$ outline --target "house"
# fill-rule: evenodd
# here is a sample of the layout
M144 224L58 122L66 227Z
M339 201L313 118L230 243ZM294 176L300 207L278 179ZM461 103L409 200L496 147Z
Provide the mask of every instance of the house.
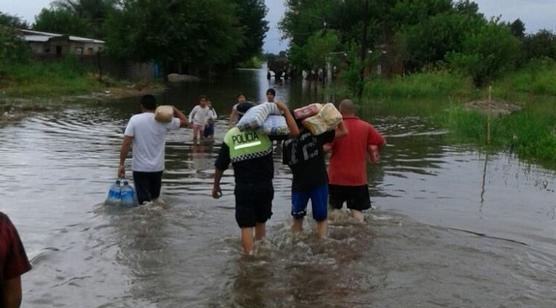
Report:
M104 49L105 42L101 40L54 33L42 32L30 30L20 29L19 32L23 40L27 42L31 48L32 52L34 56L43 58L54 57L60 57L72 54L79 56L95 56Z

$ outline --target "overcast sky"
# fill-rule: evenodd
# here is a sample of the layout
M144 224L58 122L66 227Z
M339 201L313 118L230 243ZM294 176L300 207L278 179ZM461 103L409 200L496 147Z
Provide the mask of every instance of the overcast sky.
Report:
M519 18L526 24L527 32L535 32L541 29L548 29L556 32L556 0L474 0L479 4L480 10L488 17L501 15L503 20L512 21ZM276 25L283 15L285 10L282 0L265 0L268 10L267 20L269 21L270 30L267 34L264 47L265 51L276 53L287 48L287 42L281 41L281 34ZM48 7L51 0L0 0L0 11L19 16L31 23L42 8Z

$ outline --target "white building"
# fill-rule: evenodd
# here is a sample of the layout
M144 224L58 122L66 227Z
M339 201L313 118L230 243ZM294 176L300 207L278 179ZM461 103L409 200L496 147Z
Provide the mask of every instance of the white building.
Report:
M104 49L105 41L74 36L29 30L21 29L19 31L22 39L28 43L32 50L33 55L41 57L41 56L48 57L61 57L70 54L81 56L94 56Z

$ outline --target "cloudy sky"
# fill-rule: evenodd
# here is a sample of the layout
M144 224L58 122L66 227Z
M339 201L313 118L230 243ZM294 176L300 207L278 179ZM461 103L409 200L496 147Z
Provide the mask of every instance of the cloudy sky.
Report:
M527 32L535 32L541 29L548 29L556 32L556 0L474 0L480 5L480 11L484 13L488 17L501 15L503 20L512 21L519 18L526 24ZM270 24L270 31L268 32L264 47L265 51L274 53L287 48L287 42L281 41L281 34L276 26L284 13L284 0L265 0L269 10L267 18ZM34 21L34 16L38 14L43 7L48 7L51 0L0 0L0 11L21 17L29 22Z

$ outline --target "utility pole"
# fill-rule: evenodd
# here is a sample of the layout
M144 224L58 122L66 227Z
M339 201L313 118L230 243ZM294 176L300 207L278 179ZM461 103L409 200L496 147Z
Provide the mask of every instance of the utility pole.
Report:
M369 16L369 0L364 0L364 4L363 7L364 11L363 18L364 18L363 23L363 27L361 45L360 56L361 66L359 74L359 82L358 97L360 101L363 94L364 87L365 73L365 64L368 51L368 38Z

